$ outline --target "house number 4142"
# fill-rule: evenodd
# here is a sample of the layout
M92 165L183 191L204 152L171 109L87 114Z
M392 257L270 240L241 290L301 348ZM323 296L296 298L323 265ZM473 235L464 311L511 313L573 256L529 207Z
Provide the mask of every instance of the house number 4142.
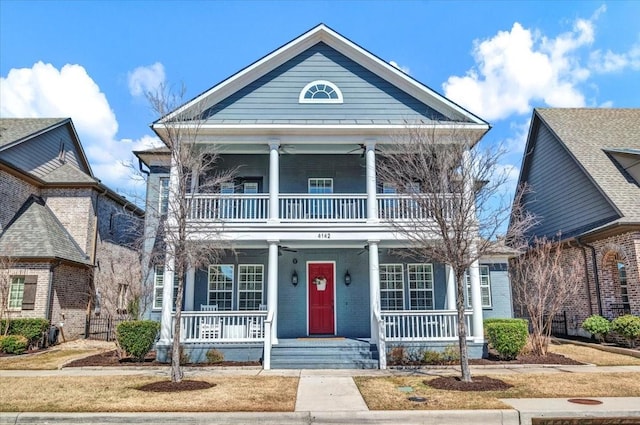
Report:
M318 235L318 239L329 239L331 238L331 234L329 233L319 233Z

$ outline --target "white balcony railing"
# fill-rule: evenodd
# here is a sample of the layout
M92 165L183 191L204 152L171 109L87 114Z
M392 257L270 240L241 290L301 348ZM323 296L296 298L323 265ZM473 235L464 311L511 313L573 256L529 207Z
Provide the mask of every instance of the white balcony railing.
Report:
M286 222L363 222L367 220L367 194L279 194L279 220ZM269 217L269 194L196 194L191 198L192 204L190 219L194 221L265 222ZM435 195L427 194L420 195L426 201L416 202L413 196L393 194L377 194L378 218L382 220L428 220L433 218L434 200L437 195L444 200L444 216L450 219L453 215L454 195L450 194Z
M454 194L421 194L413 196L409 195L387 194L377 194L378 217L382 220L425 220L432 219L435 206L443 206L444 217L448 219L453 218ZM416 197L420 197L420 201L416 201ZM437 198L438 202L434 202Z
M366 220L366 194L281 194L279 197L280 219L288 221L323 221L361 221Z
M197 194L192 197L192 205L190 217L192 220L215 221L232 221L265 220L268 218L268 194Z
M240 311L218 312L185 311L181 313L181 342L188 343L219 342L232 342L236 343L251 342L260 342L264 341L265 329L265 320L267 316L267 311Z
M433 341L458 340L457 323L457 311L453 310L447 310L445 311L384 311L380 312L386 342L401 341ZM465 311L465 319L469 337L473 336L471 324L472 311Z

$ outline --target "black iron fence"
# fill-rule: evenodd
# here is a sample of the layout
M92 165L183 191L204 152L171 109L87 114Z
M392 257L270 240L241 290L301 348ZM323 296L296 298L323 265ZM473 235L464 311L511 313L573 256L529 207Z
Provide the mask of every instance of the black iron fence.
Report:
M567 314L565 310L561 313L557 314L551 318L551 335L557 337L564 337L568 336L568 329Z
M86 318L85 331L85 338L95 340L114 341L116 338L116 328L118 324L126 320L130 320L128 316L124 315L118 316L107 315L105 316L89 316Z
M610 315L609 319L612 320L616 318L627 314L631 314L631 312L630 305L625 303L621 303L617 304L611 304L609 305Z

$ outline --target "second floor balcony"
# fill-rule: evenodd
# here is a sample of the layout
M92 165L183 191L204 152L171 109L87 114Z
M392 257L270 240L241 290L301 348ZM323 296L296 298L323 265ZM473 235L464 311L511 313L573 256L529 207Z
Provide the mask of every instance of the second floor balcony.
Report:
M323 222L327 223L338 222L365 222L369 219L367 194L282 194L278 195L278 221L282 223L291 222ZM270 198L268 194L195 194L190 198L193 203L191 207L190 222L245 222L250 223L267 222L270 218ZM422 194L414 196L394 194L376 194L375 220L431 220L434 215L434 207L429 205L444 205L444 217L451 218L454 194ZM436 198L445 202L433 202ZM416 196L421 198L420 202L416 202Z

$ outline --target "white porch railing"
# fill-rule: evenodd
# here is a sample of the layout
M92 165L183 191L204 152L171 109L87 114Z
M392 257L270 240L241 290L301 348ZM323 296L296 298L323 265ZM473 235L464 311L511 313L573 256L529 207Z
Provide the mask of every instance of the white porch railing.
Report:
M219 221L232 221L265 220L268 218L269 205L269 199L268 194L196 194L191 198L192 202L190 220Z
M367 221L367 194L308 194L279 194L279 220L290 222L321 221L362 222ZM196 221L247 221L252 222L261 221L265 222L269 217L269 194L196 194L191 197L192 203L189 219ZM382 220L427 220L433 218L433 200L438 196L443 197L445 202L445 218L452 218L454 194L422 194L426 202L417 203L412 196L393 194L377 194L378 218Z
M271 334L272 332L272 327L274 316L274 310L270 310L265 321L265 338L263 360L263 367L266 371L271 369L271 352L273 343Z
M380 314L386 342L391 342L400 341L404 342L411 341L437 341L458 340L457 323L457 310L435 311L413 311L382 311ZM471 326L472 311L466 311L465 314L466 325L468 330L468 337L471 338L473 334Z
M379 308L377 305L374 309L374 317L377 323L378 336L377 341L377 347L379 355L379 369L383 370L387 369L386 343L385 326Z
M185 311L181 313L181 342L186 343L221 342L233 342L237 343L250 342L260 342L264 341L265 331L265 320L267 315L267 311L239 311L219 312Z
M425 220L433 218L434 204L436 197L442 197L444 204L444 214L445 218L449 219L453 217L453 208L454 194L423 194L412 196L408 195L388 194L377 194L378 218L382 220ZM414 198L417 196L421 197L420 205Z
M361 221L366 220L367 216L366 203L366 194L280 194L279 199L280 219L288 221L307 221L311 220L316 221L320 220L331 221Z

